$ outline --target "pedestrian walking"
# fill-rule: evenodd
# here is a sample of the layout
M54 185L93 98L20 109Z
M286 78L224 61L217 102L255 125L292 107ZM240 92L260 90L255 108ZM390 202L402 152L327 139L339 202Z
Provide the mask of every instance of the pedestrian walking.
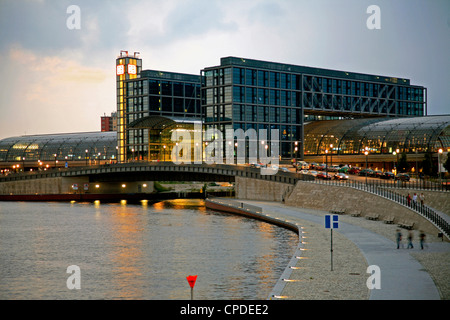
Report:
M423 193L421 193L419 197L420 202L423 207L424 203L425 198Z
M415 209L417 205L417 195L415 192L412 199L413 201L413 205Z
M409 231L408 234L408 244L407 249L412 248L410 249L414 248L413 245L412 241L413 237L413 235L412 231Z
M409 193L408 194L406 199L407 199L408 206L412 205L411 204L411 197Z
M395 230L397 231L396 235L397 245L397 249L401 248L400 247L400 245L403 249L402 238L402 234L400 230L399 229Z
M420 241L420 245L422 250L424 249L425 244L425 240L426 236L424 232L421 229L419 237Z

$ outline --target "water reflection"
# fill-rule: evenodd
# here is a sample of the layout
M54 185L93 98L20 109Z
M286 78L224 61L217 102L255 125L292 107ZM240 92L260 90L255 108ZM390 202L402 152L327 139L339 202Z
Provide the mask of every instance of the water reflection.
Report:
M199 274L195 290L195 299L265 299L286 266L294 251L298 236L293 232L258 221L205 209L203 201L181 199L152 203L147 201L136 204L121 202L116 204L96 203L0 203L0 258L0 298L7 299L190 299L190 290L185 277L190 274ZM81 291L68 290L66 286L66 268L73 264L80 266L82 275Z

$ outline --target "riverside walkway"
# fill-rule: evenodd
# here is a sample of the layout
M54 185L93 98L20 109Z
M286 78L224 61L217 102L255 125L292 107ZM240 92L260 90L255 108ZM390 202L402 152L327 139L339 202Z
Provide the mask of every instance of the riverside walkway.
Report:
M421 249L418 239L419 231L413 231L413 249L407 249L407 230L401 229L403 236L403 247L397 248L395 237L398 227L378 221L373 221L360 217L353 217L346 215L339 215L339 227L333 231L333 259L331 259L331 240L330 229L324 228L324 216L329 213L324 211L291 207L281 203L235 199L231 201L221 198L220 201L236 203L249 207L252 215L258 215L265 219L270 219L296 226L299 231L299 243L288 265L270 294L268 299L317 300L437 300L450 298L449 278L450 274L450 242L444 242L435 235L427 235L425 249ZM368 288L367 281L372 274L367 272L369 266L379 266L380 282L380 289ZM258 207L263 210L251 210Z

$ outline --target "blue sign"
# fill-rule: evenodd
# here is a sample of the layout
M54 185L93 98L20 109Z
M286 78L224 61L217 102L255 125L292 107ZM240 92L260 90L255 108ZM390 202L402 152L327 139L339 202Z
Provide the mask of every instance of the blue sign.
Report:
M325 228L330 229L337 229L338 227L338 215L325 215Z

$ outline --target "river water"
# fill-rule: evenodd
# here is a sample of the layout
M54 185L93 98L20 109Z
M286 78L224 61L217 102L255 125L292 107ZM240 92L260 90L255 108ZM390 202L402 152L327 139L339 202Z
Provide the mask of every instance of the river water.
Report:
M216 212L205 208L203 200L191 200L180 199L151 203L128 204L124 202L115 204L42 202L0 202L0 299L130 299L167 300L190 299L191 290L186 279L187 275L198 275L194 290L194 299L214 300L235 299L266 299L291 258L298 241L297 235L291 231L259 221L238 216ZM77 274L81 289L69 289L67 282ZM67 272L68 266L79 266L79 273Z

